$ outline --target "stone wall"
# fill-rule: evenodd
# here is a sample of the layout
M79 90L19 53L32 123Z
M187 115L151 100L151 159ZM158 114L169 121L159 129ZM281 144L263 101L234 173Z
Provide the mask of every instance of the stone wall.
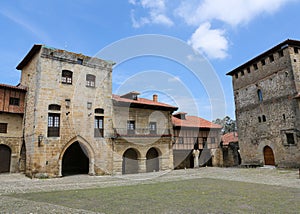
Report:
M236 116L238 125L239 141L240 148L243 164L249 164L262 165L265 163L264 156L264 150L265 146L271 147L273 151L275 160L275 165L282 167L300 167L299 120L299 101L293 98L299 91L299 64L300 60L299 55L294 53L294 48L288 46L273 53L274 61L269 57L265 57L260 59L256 62L257 70L254 65L243 68L237 75L232 77L233 82L236 111ZM287 141L286 133L293 133L295 144L288 144ZM262 100L258 98L259 89L262 93Z

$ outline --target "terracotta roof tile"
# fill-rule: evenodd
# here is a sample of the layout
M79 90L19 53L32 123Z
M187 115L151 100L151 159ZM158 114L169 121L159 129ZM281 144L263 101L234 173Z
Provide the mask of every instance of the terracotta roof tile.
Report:
M223 128L219 125L213 123L209 121L199 117L195 116L186 116L183 120L173 116L172 118L172 122L174 126L190 127L201 128L211 128L220 129Z
M144 104L142 105L157 106L161 107L174 108L172 109L177 110L178 108L174 106L171 106L171 105L159 102L155 102L155 101L143 98L139 98L136 100L125 98L118 95L113 94L112 96L113 100L114 100L118 102L129 103Z
M15 86L5 84L1 84L0 82L0 87L3 88L8 88L13 89L26 91L26 87L21 85Z
M223 145L229 145L230 142L238 142L238 133L236 132L231 132L229 133L228 133L222 136L221 139L223 141Z

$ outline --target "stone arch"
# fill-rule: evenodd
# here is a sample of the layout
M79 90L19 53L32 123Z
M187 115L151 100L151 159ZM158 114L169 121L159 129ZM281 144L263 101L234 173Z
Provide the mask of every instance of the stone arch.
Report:
M160 163L161 151L159 149L152 147L147 151L146 156L146 172L148 172L159 171L160 167Z
M77 150L83 159L84 161L84 158L82 152L88 159L88 174L93 175L95 174L94 168L95 156L94 151L91 145L83 138L79 136L76 136L67 143L63 148L60 154L59 159L59 176L62 176L63 174L63 162L64 156L66 153L66 151L69 156L72 149L75 154ZM81 150L81 153L78 147L79 146Z
M139 171L139 166L140 152L136 149L132 148L128 148L123 154L122 159L122 174L131 174L138 173Z
M274 167L275 163L275 160L274 153L271 147L269 146L265 146L263 150L264 160L264 164L267 165L273 165Z
M10 172L11 164L11 153L12 153L11 149L8 145L2 144L0 144L0 173L5 173Z

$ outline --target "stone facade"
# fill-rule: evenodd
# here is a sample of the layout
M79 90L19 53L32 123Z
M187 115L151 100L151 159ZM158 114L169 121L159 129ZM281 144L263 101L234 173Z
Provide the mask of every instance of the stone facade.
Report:
M113 134L112 123L112 103L111 99L112 89L111 84L112 64L103 60L52 48L40 45L35 45L19 65L16 68L22 70L21 81L21 85L26 86L27 90L26 98L24 138L26 147L26 174L29 176L49 176L53 177L62 175L64 168L63 158L70 145L77 142L88 158L88 173L93 174L112 173L112 166L111 141L109 137ZM94 125L96 116L103 116L104 132L102 137L94 137ZM49 134L49 126L54 130L54 134ZM99 115L96 109L101 109Z
M173 169L172 135L172 129L171 116L173 111L177 110L177 107L162 105L157 100L157 95L155 95L153 100L140 99L140 98L131 99L129 95L121 96L121 97L114 95L113 99L114 103L114 109L113 113L114 117L113 124L115 130L114 149L114 173L128 173L132 170L136 172L146 172L162 170ZM127 152L135 153L135 157L126 157ZM132 169L127 170L129 164L136 165L135 169Z
M26 90L22 87L17 87L0 84L0 133L0 156L1 161L0 166L0 172L18 172L23 169L24 162L21 156L21 151L23 140L23 123L24 103ZM11 159L9 160L3 160L4 156ZM3 167L4 168L8 169L3 171Z
M236 116L238 127L239 142L242 164L247 165L275 165L279 167L300 167L300 113L299 108L300 102L299 98L300 88L300 41L291 40L287 40L251 60L228 73L232 78L236 110Z

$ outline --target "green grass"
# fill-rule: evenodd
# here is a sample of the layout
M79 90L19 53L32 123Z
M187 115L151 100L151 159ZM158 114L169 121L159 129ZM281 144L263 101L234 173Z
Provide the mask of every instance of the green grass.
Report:
M150 184L143 184L128 186L111 187L92 189L62 191L35 193L15 194L10 196L40 202L46 202L63 206L105 213L299 213L300 207L300 189L286 188L282 187L240 182L228 181L213 179L195 179L191 180Z

